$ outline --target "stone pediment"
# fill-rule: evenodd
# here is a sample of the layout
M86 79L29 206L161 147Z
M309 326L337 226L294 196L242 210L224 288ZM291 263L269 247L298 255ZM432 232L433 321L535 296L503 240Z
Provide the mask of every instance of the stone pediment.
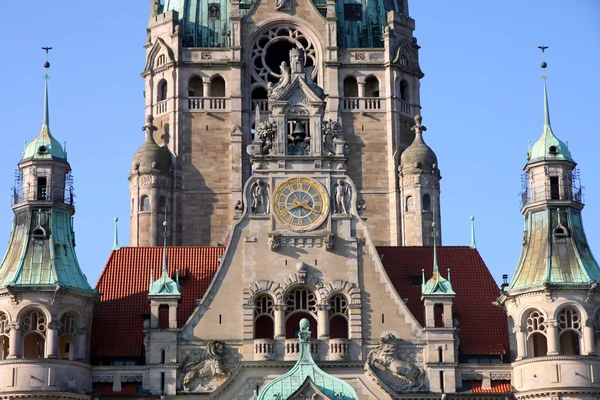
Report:
M323 103L325 95L319 87L313 84L314 86L309 85L303 78L298 77L277 97L272 99L272 101L279 102L286 102L291 107L298 105L310 106L313 103Z
M162 38L157 38L155 42L152 45L152 47L148 53L144 70L142 74L148 73L155 68L156 64L156 59L160 54L164 54L166 57L165 61L168 63L174 62L174 53L172 49L168 46Z

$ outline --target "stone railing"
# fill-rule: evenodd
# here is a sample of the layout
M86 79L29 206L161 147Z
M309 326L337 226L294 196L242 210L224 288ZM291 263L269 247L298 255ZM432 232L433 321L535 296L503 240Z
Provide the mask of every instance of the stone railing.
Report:
M167 100L163 100L161 101L156 103L155 107L155 111L156 115L158 115L166 113L168 109L167 105Z
M344 339L340 338L338 339L330 339L328 347L329 347L329 351L328 360L333 361L347 360L350 359L350 351L351 341L348 339Z
M409 102L402 100L400 100L400 113L406 115L411 116L411 107Z
M257 107L258 108L260 112L267 112L269 108L268 105L268 101L267 99L261 100L263 99L259 100L252 100L252 111L255 111Z
M219 97L188 97L188 109L191 111L228 111L228 99Z
M285 355L284 359L287 361L294 361L298 359L300 352L300 344L299 339L286 339L284 345L285 351ZM318 359L319 349L319 343L317 340L313 339L310 346L311 348L311 353L314 359Z
M276 341L272 339L254 339L254 361L272 360L276 358Z
M384 99L377 97L347 97L342 99L342 111L384 111Z

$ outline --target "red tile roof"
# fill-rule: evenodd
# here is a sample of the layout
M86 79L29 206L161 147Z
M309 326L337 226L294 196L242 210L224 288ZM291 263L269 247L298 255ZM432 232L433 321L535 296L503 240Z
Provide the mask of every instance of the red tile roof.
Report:
M495 355L508 353L509 347L507 316L502 309L492 304L501 293L478 251L465 246L442 246L437 249L439 269L443 276L447 278L447 268L451 270L451 282L456 295L453 301L453 312L459 323L460 354ZM424 325L424 312L421 300L421 270L425 270L426 280L432 276L433 266L433 247L376 247L385 269L400 297L407 299L408 308L420 323ZM411 284L411 277L418 279L419 285Z
M151 270L154 270L154 279L158 279L162 266L162 247L125 247L112 252L98 281L96 287L101 294L100 303L94 313L92 336L92 356L95 361L102 357L139 357L143 355L143 314L150 314L149 301L147 297ZM224 247L167 247L169 274L174 277L177 269L179 272L182 296L178 310L178 325L182 327L196 307L196 300L202 298L210 284L219 264L219 257L224 253Z
M491 388L487 389L482 388L482 381L472 381L471 392L474 393L510 393L514 392L514 391L509 380L495 380L491 382Z
M93 395L106 396L137 395L138 383L122 383L122 391L112 391L113 383L93 383L92 393Z

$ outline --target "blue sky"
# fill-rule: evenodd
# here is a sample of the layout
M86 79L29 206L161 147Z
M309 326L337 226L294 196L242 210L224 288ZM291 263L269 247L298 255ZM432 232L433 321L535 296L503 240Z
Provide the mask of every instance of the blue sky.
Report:
M522 217L519 211L520 174L526 162L527 140L536 141L542 130L542 85L538 45L547 44L548 84L552 125L556 135L569 142L569 147L580 168L586 202L584 222L591 247L600 258L600 181L595 163L600 143L598 128L600 85L596 71L600 63L600 3L595 0L560 1L556 0L457 1L409 0L410 15L416 20L416 36L421 46L420 59L425 78L420 82L423 122L428 128L424 138L437 154L442 175L442 224L444 245L468 245L470 241L470 215L476 216L477 245L484 259L498 282L503 272L512 275L521 250ZM0 102L4 156L0 160L0 233L8 240L11 227L10 189L25 140L31 141L39 131L42 113L44 46L53 46L51 57L50 117L52 134L60 141L66 141L75 180L76 202L75 226L78 258L90 282L93 286L109 256L113 240L113 217L120 217L120 243L128 244L129 206L127 177L133 154L143 141L143 78L145 32L149 1L97 1L64 0L60 2L35 1L26 10L20 2L8 2L2 6L0 32L3 56L0 65L3 90Z

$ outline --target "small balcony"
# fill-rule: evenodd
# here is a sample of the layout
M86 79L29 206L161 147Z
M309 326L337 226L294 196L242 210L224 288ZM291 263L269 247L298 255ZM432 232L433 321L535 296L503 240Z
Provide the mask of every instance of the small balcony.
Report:
M344 339L340 338L338 339L330 339L328 347L329 347L328 361L341 361L350 359L351 341L348 339Z
M261 113L266 112L268 112L269 108L268 101L267 99L261 99L259 100L252 100L252 111L255 112L257 108Z
M300 353L300 344L299 339L286 339L284 344L285 348L285 358L284 356L285 361L297 361ZM311 350L311 354L315 360L319 360L319 340L313 339L310 346Z
M36 187L22 187L13 189L13 204L17 204L26 201L30 201L49 202L63 204L74 205L74 196L73 189L54 186L50 187L44 186L38 186Z
M342 99L342 111L361 111L366 112L371 111L375 112L384 111L384 99L377 97L347 97Z
M254 361L261 361L274 360L276 357L276 341L272 339L254 339Z
M188 107L189 111L196 112L194 111L203 112L210 112L227 111L229 110L228 99L223 97L188 97Z
M157 102L155 106L155 111L156 115L160 115L166 113L168 110L168 105L167 100L164 100Z

